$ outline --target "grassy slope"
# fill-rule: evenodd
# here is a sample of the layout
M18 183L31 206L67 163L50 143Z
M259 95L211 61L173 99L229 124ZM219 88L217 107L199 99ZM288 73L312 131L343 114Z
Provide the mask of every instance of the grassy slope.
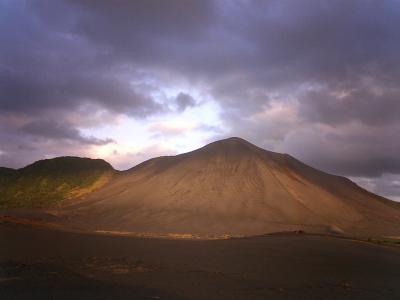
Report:
M5 168L0 168L0 209L22 207L27 208L42 207L46 207L56 203L62 200L80 196L91 191L100 185L105 183L114 171L110 164L102 160L73 157L61 157L57 158L38 161L21 169L16 170Z

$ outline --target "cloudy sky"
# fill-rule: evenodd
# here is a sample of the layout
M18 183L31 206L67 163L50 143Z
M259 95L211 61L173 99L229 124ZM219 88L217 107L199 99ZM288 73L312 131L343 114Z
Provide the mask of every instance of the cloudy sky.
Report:
M400 200L400 2L379 0L275 1L187 1L74 1L0 0L0 165L18 168L39 159L65 155L72 155L104 158L118 169L126 169L151 157L185 152L199 147L211 141L231 136L239 136L269 150L288 153L313 166L332 173L348 176L368 189L391 198Z

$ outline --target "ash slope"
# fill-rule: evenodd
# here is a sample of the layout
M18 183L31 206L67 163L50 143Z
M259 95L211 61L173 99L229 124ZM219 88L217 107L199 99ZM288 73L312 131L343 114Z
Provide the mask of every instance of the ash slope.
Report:
M327 174L312 168L288 155L266 151L240 138L230 138L225 140L215 142L194 151L176 156L162 157L151 159L129 170L115 175L106 185L89 195L84 200L65 207L63 213L68 215L68 219L82 226L96 230L122 231L156 233L188 233L200 235L214 235L227 234L250 235L289 230L305 230L309 232L342 232L361 235L400 235L400 210L394 202L365 191L346 178Z

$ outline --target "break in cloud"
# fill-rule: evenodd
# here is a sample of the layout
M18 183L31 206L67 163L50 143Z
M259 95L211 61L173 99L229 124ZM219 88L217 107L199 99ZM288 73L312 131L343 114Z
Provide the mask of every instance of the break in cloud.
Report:
M316 167L352 178L372 190L393 198L400 198L398 183L400 179L400 54L400 5L398 1L310 1L108 1L1 1L0 15L0 165L19 167L40 158L61 155L102 156L121 168L127 168L148 157L143 153L171 154L189 150L209 141L228 136L240 136L271 150L287 152Z

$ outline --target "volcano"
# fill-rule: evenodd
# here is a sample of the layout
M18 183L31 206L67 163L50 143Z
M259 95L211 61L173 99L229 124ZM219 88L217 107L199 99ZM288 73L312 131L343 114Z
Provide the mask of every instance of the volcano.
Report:
M150 233L166 233L206 235L254 235L282 231L303 230L307 232L326 233L344 233L362 235L400 235L400 209L397 203L371 193L361 188L347 178L328 174L308 166L289 155L266 151L240 138L229 138L221 141L214 142L194 151L174 156L157 157L144 162L126 171L116 172L108 182L98 189L76 200L68 200L56 213L65 215L67 220L82 227L103 231L116 231Z

